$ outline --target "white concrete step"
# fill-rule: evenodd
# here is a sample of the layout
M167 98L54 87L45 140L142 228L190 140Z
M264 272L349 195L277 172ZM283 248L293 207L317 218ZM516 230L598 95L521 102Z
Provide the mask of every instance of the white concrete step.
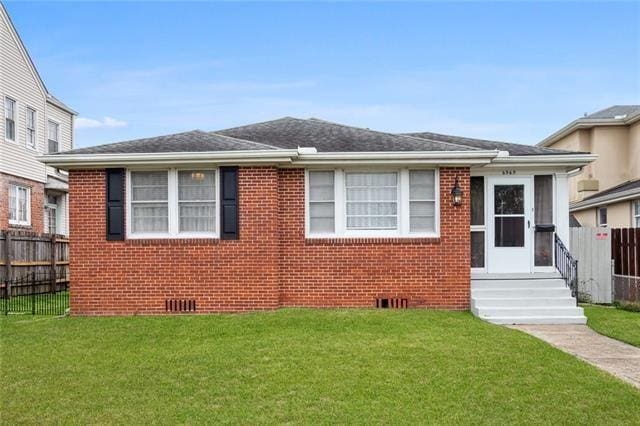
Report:
M480 299L483 298L521 298L544 297L571 297L571 291L566 287L543 288L533 287L525 287L523 288L471 288L471 294L472 298Z
M540 316L551 317L568 317L583 316L584 312L582 308L575 306L570 306L566 307L475 307L474 309L478 316L489 319L498 317L499 318L503 318L536 317Z
M515 307L519 306L526 307L552 307L575 306L575 298L571 297L525 297L503 298L472 297L471 304L477 307Z
M565 281L561 279L553 279L550 278L546 279L524 279L518 280L514 279L504 280L484 280L472 281L471 286L472 289L488 289L492 288L496 289L507 288L561 288L566 287Z
M561 278L561 275L557 272L550 272L546 273L502 273L498 274L494 273L493 274L487 273L471 273L471 281L492 280L505 280L538 279L548 279Z

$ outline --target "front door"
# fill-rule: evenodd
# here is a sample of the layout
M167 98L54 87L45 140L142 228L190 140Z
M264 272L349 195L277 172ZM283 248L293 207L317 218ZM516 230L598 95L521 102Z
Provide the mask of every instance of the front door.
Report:
M489 216L488 231L488 272L496 273L532 272L532 240L531 236L532 216L532 183L530 177L499 177L490 177L488 186L489 194L488 212Z

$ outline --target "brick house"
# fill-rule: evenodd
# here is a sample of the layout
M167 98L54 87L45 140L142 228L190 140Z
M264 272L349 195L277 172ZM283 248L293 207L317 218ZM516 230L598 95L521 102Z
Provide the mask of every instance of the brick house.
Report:
M41 157L45 163L69 171L71 225L71 310L76 315L161 314L176 311L205 312L267 310L283 307L411 307L467 310L494 321L530 322L534 316L549 321L581 322L585 319L554 266L554 232L566 243L568 231L567 173L592 161L590 154L426 133L404 135L385 133L313 119L284 118L215 132L196 131L79 149ZM491 286L495 277L510 279L497 285L520 285L539 278L537 290L551 290L551 294L517 294L508 297L480 288ZM483 311L479 301L483 295L507 304L497 311ZM536 298L535 312L514 310L529 307ZM553 299L555 310L545 305L547 299ZM476 278L479 292L473 295Z
M0 124L0 230L16 230L40 233L68 234L67 197L68 186L66 173L51 167L47 167L36 159L38 155L73 149L73 121L76 113L48 91L3 4L0 1L0 106L2 113Z

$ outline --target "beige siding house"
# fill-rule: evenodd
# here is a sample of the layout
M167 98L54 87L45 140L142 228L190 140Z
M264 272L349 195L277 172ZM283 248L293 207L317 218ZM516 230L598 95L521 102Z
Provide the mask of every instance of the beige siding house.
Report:
M598 159L570 177L569 181L570 209L575 225L591 227L597 226L622 227L640 227L640 105L616 105L578 119L551 135L537 145L541 146L576 151L590 152L598 155Z
M0 106L2 113L0 124L0 230L17 229L64 234L68 232L67 201L67 175L38 161L36 156L73 148L73 121L76 113L49 93L18 34L4 6L0 2Z

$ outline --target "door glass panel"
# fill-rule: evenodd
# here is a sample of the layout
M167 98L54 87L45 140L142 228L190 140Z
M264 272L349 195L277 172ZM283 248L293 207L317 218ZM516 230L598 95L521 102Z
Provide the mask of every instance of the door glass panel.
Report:
M471 267L478 268L483 268L485 264L485 256L484 231L471 231Z
M525 233L524 226L524 216L509 216L505 217L495 217L495 247L524 247L524 238Z
M484 178L480 176L478 177L471 177L471 225L484 225Z
M534 177L534 198L535 220L536 225L548 225L553 224L553 179L551 175L539 175ZM535 232L535 266L553 266L553 232Z
M494 185L494 210L496 215L511 214L524 214L524 185Z

